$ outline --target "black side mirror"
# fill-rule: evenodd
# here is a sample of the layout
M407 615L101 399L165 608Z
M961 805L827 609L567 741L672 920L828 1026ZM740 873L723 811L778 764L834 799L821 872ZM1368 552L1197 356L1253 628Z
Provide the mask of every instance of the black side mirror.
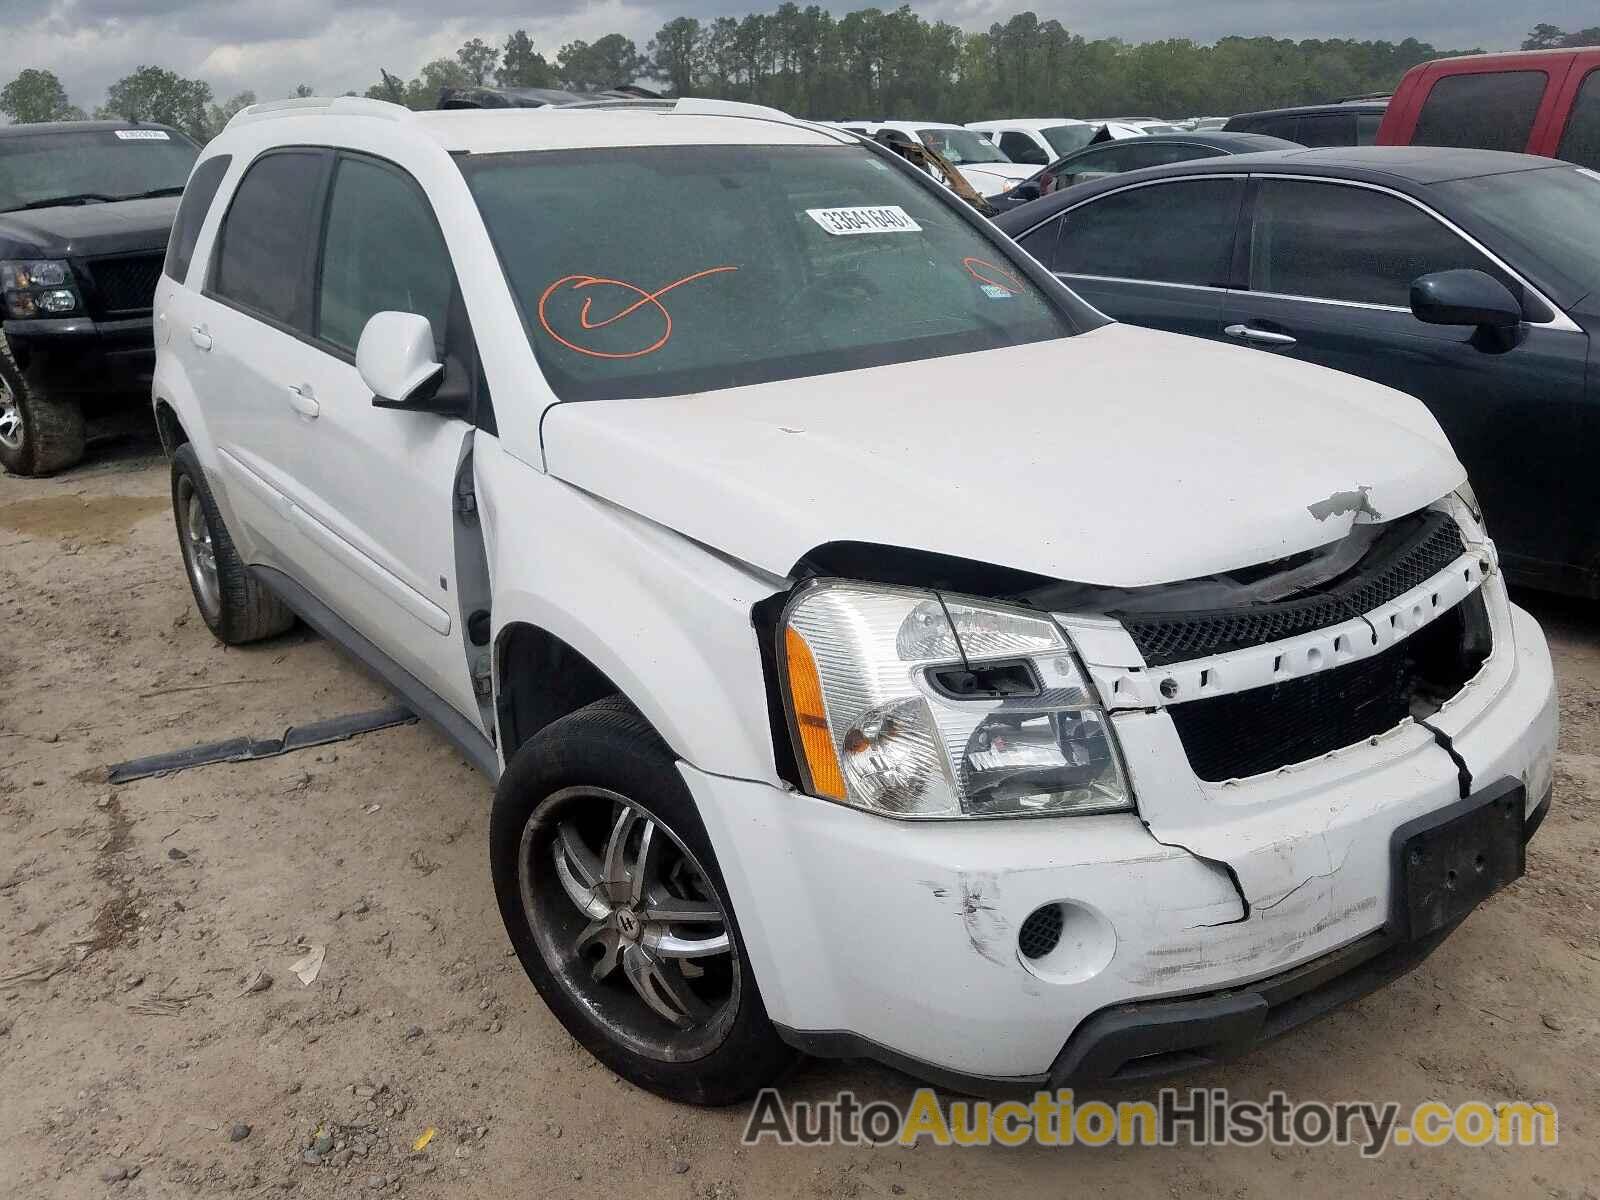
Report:
M1025 181L1014 188L1011 194L1013 199L1020 201L1029 201L1040 198L1042 190L1039 184L1033 181Z
M1521 303L1501 281L1482 271L1471 269L1454 269L1424 275L1413 281L1410 291L1410 304L1414 317L1429 324L1480 327L1496 330L1515 328L1523 321Z

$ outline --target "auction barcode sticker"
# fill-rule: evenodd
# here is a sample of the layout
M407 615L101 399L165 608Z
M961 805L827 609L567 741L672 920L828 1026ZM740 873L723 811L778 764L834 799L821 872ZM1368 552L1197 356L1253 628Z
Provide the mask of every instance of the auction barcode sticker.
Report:
M170 140L168 133L162 130L115 130L115 136L121 140L133 140L166 141Z
M920 225L899 206L859 206L855 207L812 209L805 210L808 216L827 232L836 235L911 232L921 231Z

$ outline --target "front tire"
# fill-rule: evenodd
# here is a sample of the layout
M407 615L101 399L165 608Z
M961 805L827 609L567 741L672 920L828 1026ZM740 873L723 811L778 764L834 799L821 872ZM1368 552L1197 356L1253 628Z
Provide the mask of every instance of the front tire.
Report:
M63 470L81 461L85 447L85 430L81 408L75 400L53 398L24 380L4 336L0 333L0 464L10 473L22 476L44 476Z
M247 570L234 547L192 446L185 442L173 454L171 475L174 516L185 570L198 610L213 634L227 645L241 645L285 632L296 620L291 610Z
M499 907L517 954L540 995L571 1035L614 1072L641 1087L675 1101L706 1105L735 1104L773 1082L797 1057L777 1035L762 1002L709 839L670 750L642 717L620 697L607 697L556 721L529 740L512 758L496 790L490 830L491 864Z

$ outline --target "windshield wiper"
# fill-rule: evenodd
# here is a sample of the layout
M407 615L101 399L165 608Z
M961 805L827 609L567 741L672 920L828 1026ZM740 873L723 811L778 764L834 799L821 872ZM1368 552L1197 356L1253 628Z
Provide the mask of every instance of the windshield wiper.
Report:
M118 200L134 200L138 199L177 196L183 193L185 185L173 185L175 186L162 187L139 193L117 197Z
M93 203L114 202L118 197L93 193L80 193L71 195L34 200L5 210L11 212L58 206L82 205Z

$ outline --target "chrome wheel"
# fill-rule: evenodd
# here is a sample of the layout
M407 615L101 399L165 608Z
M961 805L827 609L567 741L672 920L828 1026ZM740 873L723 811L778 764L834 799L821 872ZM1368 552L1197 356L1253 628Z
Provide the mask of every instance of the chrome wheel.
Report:
M197 600L205 615L214 622L219 617L221 609L220 585L215 550L201 497L192 480L186 474L179 479L177 498L183 556Z
M678 1061L707 1055L723 1041L738 1012L741 972L728 918L702 865L674 832L646 810L619 794L603 788L566 788L537 806L524 827L519 854L519 883L524 911L539 951L562 988L629 1049L660 1060Z
M24 440L24 432L19 402L4 378L0 378L0 444L12 451L20 451Z

